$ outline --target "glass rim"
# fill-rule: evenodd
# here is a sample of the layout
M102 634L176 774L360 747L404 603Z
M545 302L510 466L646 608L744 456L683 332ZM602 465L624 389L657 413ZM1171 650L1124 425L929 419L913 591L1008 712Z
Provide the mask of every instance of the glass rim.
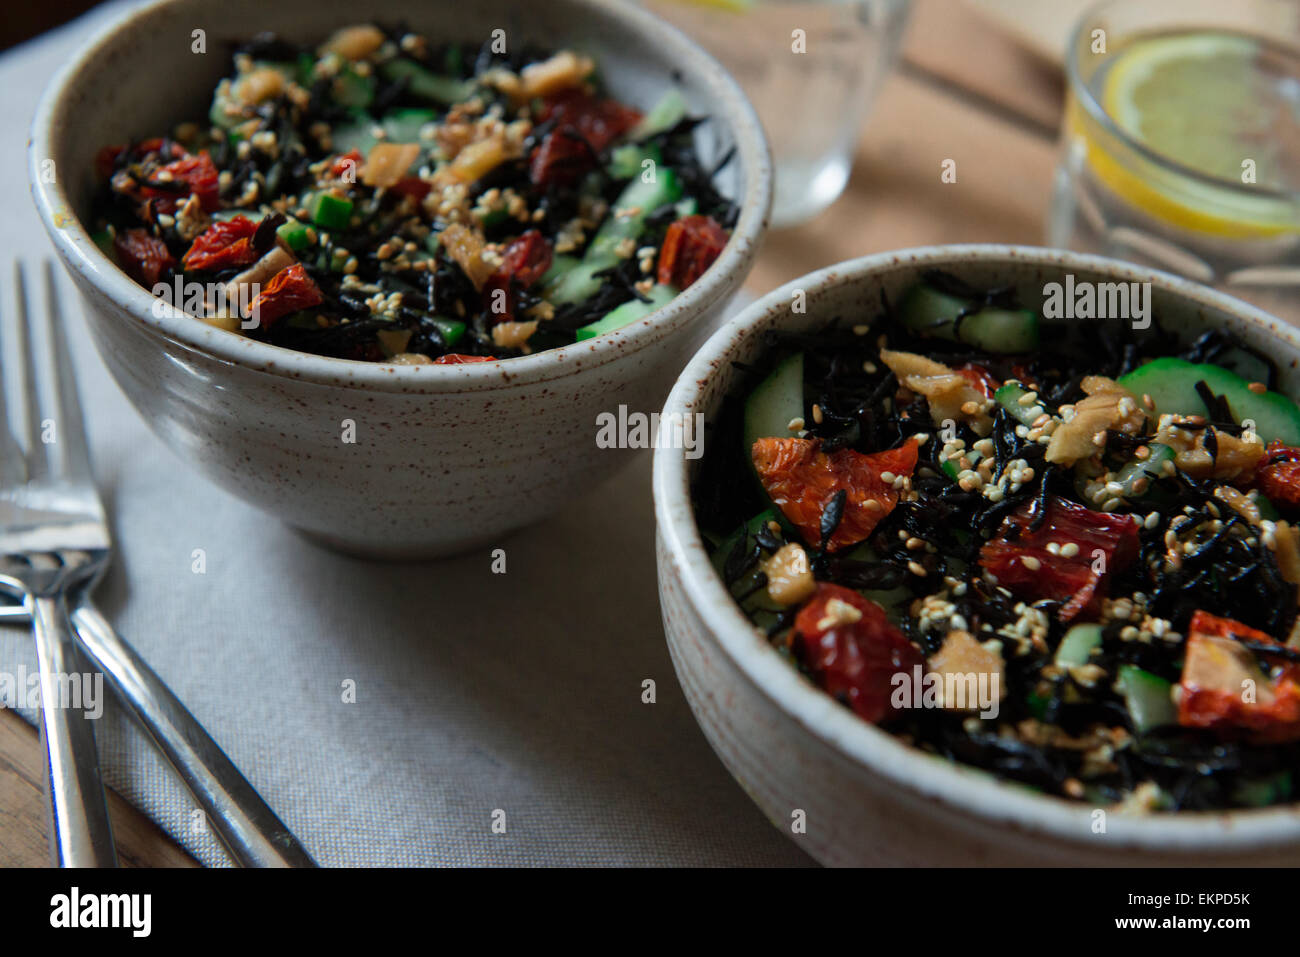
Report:
M1221 178L1196 169L1151 148L1119 125L1083 80L1078 61L1078 52L1084 31L1092 25L1091 21L1104 10L1121 6L1131 8L1131 0L1098 0L1084 11L1071 30L1065 60L1065 65L1068 90L1091 117L1108 134L1149 162L1170 172L1205 186L1234 193L1245 198L1294 204L1300 203L1300 189L1282 189L1245 184L1235 180Z

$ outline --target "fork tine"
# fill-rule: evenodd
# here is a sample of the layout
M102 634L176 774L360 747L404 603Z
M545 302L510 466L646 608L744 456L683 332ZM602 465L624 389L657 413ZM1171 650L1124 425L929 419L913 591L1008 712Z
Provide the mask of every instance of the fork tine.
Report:
M14 360L15 351L5 348L4 344L7 334L4 329L3 317L9 310L3 308L0 312L0 486L13 487L25 482L25 466L22 449L18 440L15 436L9 414L5 373L5 356L10 356L10 365Z
M72 481L92 479L82 407L67 345L65 321L57 288L57 279L52 262L46 258L44 264L46 295L46 311L49 328L48 342L53 353L58 445L62 451L64 477Z
M17 261L14 268L17 315L16 334L18 341L20 388L25 409L27 453L26 460L28 482L48 476L54 450L41 441L42 434L38 380L31 333L30 306L22 261Z

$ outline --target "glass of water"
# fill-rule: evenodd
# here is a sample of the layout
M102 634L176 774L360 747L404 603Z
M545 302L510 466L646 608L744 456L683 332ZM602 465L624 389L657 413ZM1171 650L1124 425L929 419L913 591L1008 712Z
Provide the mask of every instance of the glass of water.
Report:
M771 145L776 169L773 226L794 226L815 216L838 198L847 183L855 144L879 86L897 59L910 0L644 0L644 5L690 34L723 63L745 90L759 116Z
M1067 51L1068 98L1048 224L1047 244L1114 256L1172 271L1226 291L1300 324L1300 6L1291 0L1109 0L1083 14Z

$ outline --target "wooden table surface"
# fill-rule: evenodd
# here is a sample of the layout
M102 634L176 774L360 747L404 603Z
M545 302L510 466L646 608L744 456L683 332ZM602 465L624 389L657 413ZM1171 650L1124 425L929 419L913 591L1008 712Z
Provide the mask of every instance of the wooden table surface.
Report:
M824 265L873 252L939 243L978 241L1041 244L1062 99L1061 75L996 30L960 0L916 0L899 68L882 89L860 143L849 186L838 202L807 226L771 233L745 289L757 295ZM41 781L44 772L37 732L14 714L0 710L0 867L47 865L48 855ZM120 857L124 866L197 866L185 851L116 794L109 797ZM941 181L941 163L956 160L956 183Z

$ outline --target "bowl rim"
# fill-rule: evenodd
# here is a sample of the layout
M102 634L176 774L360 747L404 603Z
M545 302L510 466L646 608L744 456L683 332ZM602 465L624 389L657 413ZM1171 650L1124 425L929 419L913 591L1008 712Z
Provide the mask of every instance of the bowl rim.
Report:
M772 159L758 116L740 87L715 58L674 26L636 5L610 0L562 0L575 14L620 23L637 32L644 43L665 50L675 69L692 78L718 103L711 116L724 119L732 133L744 180L743 194L736 199L740 212L725 249L702 277L667 304L627 326L581 342L495 362L409 366L319 356L261 342L214 327L183 313L153 313L155 298L114 265L96 245L69 200L60 175L48 183L40 168L45 158L55 155L56 137L74 121L67 97L73 78L94 63L117 34L138 29L165 8L187 0L158 0L126 10L96 31L50 81L36 108L28 141L28 179L38 214L66 266L86 283L117 304L144 328L213 358L261 372L319 384L388 392L428 394L488 391L556 379L611 362L678 333L730 293L746 276L769 222L773 185Z
M755 632L715 575L694 519L685 449L659 442L654 453L652 486L656 524L685 599L733 665L766 699L815 740L858 768L884 776L892 785L990 825L1046 834L1077 845L1100 839L1122 847L1171 853L1205 850L1238 851L1300 841L1300 806L1177 813L1145 816L1107 813L1105 835L1092 835L1092 806L1032 792L971 767L928 755L845 709L808 681ZM1027 265L1107 274L1115 280L1147 281L1188 301L1189 307L1227 311L1280 341L1292 355L1300 357L1300 332L1261 310L1226 295L1168 273L1103 257L1047 248L996 244L953 244L891 251L850 260L809 273L760 298L717 330L691 360L672 389L663 411L663 419L692 412L708 382L770 312L787 309L795 290L803 290L812 302L815 292L845 285L869 284L875 276L905 268L1003 262L1010 267Z

